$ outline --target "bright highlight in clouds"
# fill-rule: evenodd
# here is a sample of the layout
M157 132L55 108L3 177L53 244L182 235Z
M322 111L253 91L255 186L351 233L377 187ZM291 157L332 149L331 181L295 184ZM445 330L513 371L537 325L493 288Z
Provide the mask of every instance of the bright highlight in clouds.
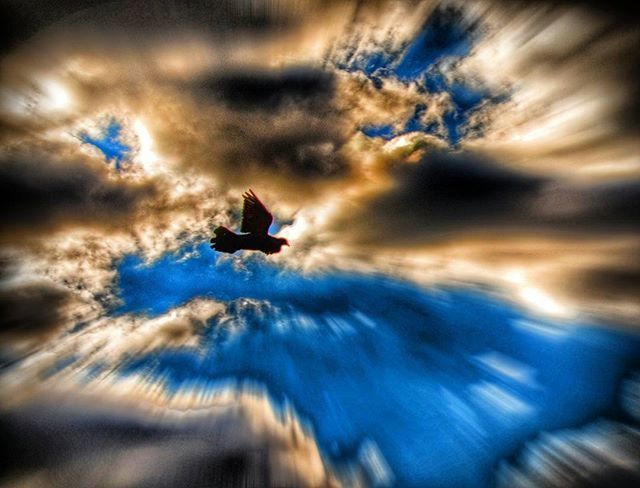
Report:
M51 112L58 112L72 109L73 98L69 91L61 84L53 80L44 80L41 84L43 96L41 101L37 102L37 106L46 113Z
M136 162L142 165L145 171L152 175L156 171L160 160L154 151L154 145L152 137L144 122L140 119L135 119L133 126L133 130L137 136L139 145L136 156Z

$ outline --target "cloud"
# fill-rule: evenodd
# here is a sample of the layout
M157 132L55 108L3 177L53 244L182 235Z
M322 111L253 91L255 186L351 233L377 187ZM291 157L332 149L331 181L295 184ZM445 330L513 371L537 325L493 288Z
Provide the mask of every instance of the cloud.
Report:
M418 239L425 234L497 226L510 223L520 218L527 218L521 214L528 201L542 185L542 180L521 174L508 169L489 164L471 155L437 152L426 155L418 164L401 166L396 169L395 183L392 190L374 199L366 208L366 215L352 215L355 222L373 223L372 228L383 228L397 236L397 244L406 239Z
M64 288L49 282L41 281L14 286L3 284L0 288L0 335L6 339L18 339L33 336L47 336L67 323L65 309L73 299L70 292Z
M0 193L3 207L12 209L2 214L1 224L2 228L1 240L18 241L24 232L35 232L54 231L63 226L76 223L108 227L120 223L134 213L139 203L152 194L152 187L148 185L140 185L110 180L106 172L95 169L85 164L77 163L58 163L38 156L22 158L8 158L0 163Z
M419 120L425 125L431 123L435 124L434 133L444 138L446 131L444 124L443 117L452 107L450 96L447 92L433 93L426 92L417 82L402 82L393 77L374 80L360 72L344 72L336 74L338 81L337 102L342 112L355 127L378 126L390 126L397 132L401 131L405 125L416 113L416 106L426 107Z
M468 56L438 64L448 85L460 83L506 95L472 110L462 153L445 155L447 126L455 102L450 92L427 90L420 80L404 81L388 72L372 77L353 69L383 51L399 62L426 25L438 2L302 3L288 10L266 2L264 11L251 11L232 2L184 4L124 2L87 9L54 23L2 59L3 140L16 156L5 172L34 197L20 203L19 212L5 217L4 243L21 246L21 260L33 268L34 274L75 287L105 306L113 303L114 263L126 253L140 253L148 260L205 237L215 224L232 225L238 221L239 191L251 185L281 220L293 221L281 229L295 246L272 259L282 265L312 270L327 265L353 270L377 268L402 276L414 276L401 262L394 268L377 257L401 250L406 260L440 261L441 279L482 274L505 255L526 255L523 266L538 270L556 257L522 249L526 235L550 243L568 260L578 251L565 241L599 240L599 252L636 232L637 184L622 180L636 169L637 139L619 119L633 99L621 59L630 54L635 34L634 28L614 29L620 16L595 16L576 5L514 7L502 1L462 7L463 21L478 27ZM70 136L92 128L107 117L117 117L132 151L127 169L118 175L109 173L97 156ZM41 163L52 176L45 186L25 148L82 165L79 187L54 163ZM362 126L390 126L396 136L415 115L431 132L414 131L386 140L362 134ZM592 251L580 273L601 262ZM488 273L482 279L494 285L504 280ZM491 252L497 234L502 238L500 251ZM555 263L570 276L577 270ZM17 162L24 163L25 175L18 175ZM463 253L473 246L473 261Z
M457 103L450 91L429 90L423 80L405 81L382 69L373 77L352 68L365 65L378 53L389 53L399 64L439 2L152 2L104 2L94 8L79 0L45 7L34 1L6 4L30 24L10 33L9 51L0 62L0 191L6 211L0 219L0 252L11 259L0 266L0 334L10 344L46 345L18 365L2 383L27 396L38 388L63 391L67 381L97 368L99 379L113 379L112 369L130 358L167 348L197 349L206 320L223 312L221 304L199 298L158 318L135 315L107 316L117 304L117 262L133 253L148 261L205 239L215 225L236 225L241 207L240 190L251 185L272 209L293 247L269 260L276 265L320 273L328 269L382 273L431 285L471 286L503 295L542 314L638 326L639 184L638 156L637 26L618 13L585 10L583 1L523 4L494 1L462 5L464 18L478 28L469 55L438 64L444 81L502 95L470 109L468 125L460 125L462 151L451 152L446 137ZM277 472L325 481L324 463L313 442L279 427L238 447L247 451L266 438L279 446ZM148 416L175 400L182 416L202 395L198 387L171 400L159 381L138 378L129 385L103 384L105 396L139 407ZM119 174L74 137L111 117L118 119L132 154ZM171 454L185 445L168 441L165 449L140 444L118 456L113 476L134 476L129 459L148 461L160 469L173 470ZM250 408L235 433L249 432L272 414ZM33 478L45 485L61 473L78 473L70 455L69 462ZM213 469L252 462L213 450ZM389 126L391 140L363 135L364 126ZM402 133L413 116L430 130ZM46 373L68 359L74 362L45 382ZM221 334L243 325L226 317ZM235 390L231 405L252 401ZM88 457L98 467L104 451ZM51 337L78 324L74 333Z
M256 181L271 181L281 187L300 187L348 176L351 168L341 151L349 133L341 116L333 105L333 79L329 73L302 68L292 70L228 74L210 78L206 90L196 87L191 93L192 100L177 108L170 125L155 124L162 144L160 150L173 157L190 170L197 169L211 174L223 184L246 185ZM176 115L181 118L179 125L184 128L176 130Z
M347 221L352 223L346 232L351 234L360 242L378 242L382 246L400 246L435 237L507 231L529 233L544 231L548 233L565 233L576 232L591 235L601 235L611 232L636 232L640 215L637 210L640 199L640 184L632 182L594 184L581 184L541 177L535 174L515 170L476 154L444 151L431 151L415 164L398 164L391 170L394 182L389 188L354 204L354 210L345 209L343 216L335 224L336 228L347 228ZM394 238L379 240L380 228Z
M50 347L47 354L34 358L31 368L40 361L39 369L53 358L61 359L71 354L78 354L83 357L75 367L81 368L96 363L119 365L123 359L157 349L173 347L195 347L198 343L198 331L205 327L208 320L220 314L224 309L223 305L212 300L202 299L195 299L182 306L171 310L165 314L154 318L129 314L112 317L104 316L92 321L82 330L75 334L70 335ZM24 371L29 374L29 366Z
M97 2L89 0L69 0L57 2L53 5L45 7L34 1L22 1L18 2L9 0L0 6L1 29L2 35L0 46L0 55L26 40L43 28L73 13L91 6L95 7Z
M313 434L291 408L280 409L274 405L264 389L247 383L238 385L228 382L215 385L205 396L186 390L171 392L166 388L148 383L141 376L125 380L93 383L82 391L72 385L60 386L65 393L44 390L24 404L14 405L11 410L0 412L0 428L4 438L12 441L13 450L2 473L4 480L24 486L65 486L70 478L78 486L88 487L106 483L163 486L178 484L188 486L204 483L213 486L244 484L311 487L320 486L365 486L364 475L357 461L338 472L320 452Z
M636 461L640 447L640 438L637 431L633 426L604 419L598 419L578 429L554 431L542 435L527 445L518 455L515 463L501 462L497 474L497 486L520 488L532 485L546 487L560 486L574 488L621 486L634 486L640 482L640 470Z
M445 150L430 147L418 162L391 159L384 168L390 178L360 194L338 200L323 221L305 219L312 223L297 239L305 250L302 255L293 249L289 260L298 260L306 270L342 266L381 271L427 284L486 285L505 293L506 297L537 311L565 318L580 316L584 318L634 325L640 316L640 310L633 297L636 291L632 285L640 243L637 239L640 185L635 182L591 183L554 178L514 169L478 154ZM304 247L308 231L311 250ZM547 307L537 298L548 296Z
M635 81L640 64L636 47L640 34L636 18L619 6L602 2L533 2L527 6L499 1L489 3L479 12L484 28L484 34L473 47L472 52L453 67L449 75L454 78L476 77L485 85L508 95L502 103L483 106L471 117L470 125L479 124L482 128L462 143L469 148L480 149L507 161L512 165L550 174L559 174L565 177L586 179L638 177L640 169L637 158L638 150L636 105L640 99Z
M4 248L0 260L0 337L2 341L1 353L9 358L39 349L42 345L66 330L81 322L95 320L103 310L88 293L80 287L64 281L51 279L42 273L34 273L24 261L19 251L7 252Z
M624 267L620 266L616 267L612 266L606 267L594 267L575 279L576 287L583 293L593 298L602 297L615 301L616 299L621 301L632 300L640 294L640 267L635 268L626 266Z
M300 66L277 70L245 70L234 72L225 71L202 82L196 84L214 97L231 107L242 110L249 110L272 111L281 109L286 105L301 105L312 110L325 110L332 101L334 95L335 87L333 76L327 71Z

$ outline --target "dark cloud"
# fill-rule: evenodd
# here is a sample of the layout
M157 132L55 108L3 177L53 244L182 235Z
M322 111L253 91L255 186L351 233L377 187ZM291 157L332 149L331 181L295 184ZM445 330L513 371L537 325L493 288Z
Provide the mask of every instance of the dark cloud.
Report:
M228 110L224 135L218 143L221 157L236 167L246 164L258 169L265 169L290 176L303 178L328 177L344 174L347 169L347 163L339 152L347 137L338 112L333 105L335 88L333 76L327 72L306 67L299 67L286 70L231 72L211 79L206 85L208 94L213 100L226 106Z
M394 196L398 203L416 203L431 211L443 212L456 211L454 207L469 206L478 210L490 207L496 207L503 209L514 204L525 195L539 189L543 181L504 167L493 165L473 155L439 152L425 158L419 165L397 168L400 185L405 190Z
M351 134L342 113L334 104L334 77L329 73L307 67L299 67L285 70L225 71L182 87L194 103L190 106L177 107L172 117L181 117L183 129L159 121L157 139L162 153L174 155L189 170L196 168L215 175L220 182L236 184L255 184L255 180L276 181L290 185L306 185L349 175L350 166L341 149Z
M337 176L347 171L347 163L338 152L347 137L341 129L340 116L332 104L335 89L333 76L326 72L305 67L300 67L281 71L274 71L230 73L213 79L208 83L209 93L218 101L231 108L228 130L221 145L223 157L233 166L242 165L245 160L251 165L284 174L288 177L312 178Z
M630 301L632 304L640 295L640 266L635 266L630 263L626 266L601 266L588 269L580 273L571 280L574 285L574 290L580 295L592 299L599 299L610 300L614 302L621 302ZM635 256L636 260L639 256ZM630 257L629 260L634 259Z
M600 13L604 15L608 15L614 18L621 24L628 24L638 22L640 13L637 8L637 3L630 0L551 0L546 3L553 5L573 6L582 8Z
M0 334L4 337L19 337L46 335L63 325L65 318L64 308L72 301L71 293L64 289L45 282L39 282L0 288Z
M296 178L333 177L343 175L348 171L348 163L338 151L344 142L341 134L317 120L302 121L307 126L291 127L271 134L260 131L254 133L246 132L247 138L244 144L239 144L231 147L227 157L230 162L235 162L245 160L253 161L266 169Z
M61 399L35 402L0 413L0 435L11 448L6 454L0 470L0 477L11 484L18 484L35 475L50 487L89 487L110 485L148 487L201 486L216 487L255 486L338 486L328 480L334 479L327 467L319 471L323 478L312 483L304 470L313 462L321 462L309 449L304 434L290 427L276 426L273 431L257 427L247 420L255 414L238 403L232 408L212 408L213 414L205 416L185 415L165 421L144 410L123 406L98 397L91 402L67 394L74 400Z
M491 164L475 155L438 152L426 156L419 164L398 166L394 169L396 181L392 189L364 203L362 208L349 217L367 237L378 240L381 230L387 235L394 234L394 239L386 240L381 244L405 244L407 240L423 239L429 235L435 235L442 232L478 229L513 223L522 218L523 213L532 203L538 191L543 187L545 180Z
M335 90L335 84L333 76L328 72L307 67L297 67L284 70L265 71L248 70L235 72L224 72L218 76L209 78L199 85L215 97L233 108L245 110L273 110L282 109L289 105L302 106L318 110L326 110L328 104L332 102Z
M0 3L0 56L28 39L40 30L74 13L90 7L95 7L101 3L105 3L109 0L68 0L52 2L43 2L36 0L6 0Z
M190 157L191 150L198 149L190 144L191 139L184 140L180 146L185 150L178 154L188 167L199 166L206 171L213 173L223 182L241 182L250 183L259 179L265 181L276 179L285 180L293 185L307 181L339 177L348 174L350 166L340 151L346 140L336 116L320 117L307 111L297 109L261 115L241 113L227 114L220 120L211 123L212 132L203 133L198 142L209 149L204 156L198 153Z
M95 225L109 225L120 220L133 212L140 200L151 194L151 187L130 184L122 180L118 182L108 180L104 173L80 163L55 163L44 158L17 158L0 162L0 202L4 210L0 218L0 237L4 240L11 239L14 231L20 234L24 231L50 229L60 224L75 223L83 223Z
M265 1L251 5L237 0L191 0L187 2L177 2L170 0L148 0L144 1L120 0L113 2L107 2L99 8L89 9L80 15L76 15L72 20L75 25L96 27L102 29L119 31L123 28L146 32L162 32L166 35L172 31L187 29L212 34L231 32L235 34L239 31L245 34L267 32L289 26L292 20L276 2Z
M147 0L143 1L123 0L61 0L53 2L43 2L35 0L5 0L0 5L0 25L3 29L0 50L2 54L50 26L63 21L67 27L77 27L103 33L113 31L122 35L125 30L147 33L164 31L164 35L169 31L192 29L210 33L241 30L259 32L282 28L290 24L292 18L281 14L281 10L265 1L261 8L252 8L235 0L195 0L187 2L177 2L169 0Z
M558 206L555 213L559 214L553 221L571 228L576 228L586 232L595 231L640 231L640 180L628 180L600 184L584 185L557 185L552 192L556 194L554 199ZM563 212L563 206L570 210L575 207L573 213ZM547 195L543 194L541 199Z
M440 152L428 154L419 164L398 166L395 170L396 184L388 191L366 202L348 219L357 223L354 232L356 239L379 242L381 228L388 235L393 234L395 238L382 240L381 245L390 244L420 243L431 237L453 234L505 231L524 232L572 232L601 235L617 231L635 231L640 221L640 182L630 182L594 185L578 185L513 170L473 154Z
M243 479L264 471L267 466L255 465L263 460L260 451L252 452L251 446L246 446L247 440L234 438L233 429L221 429L226 442L212 444L203 433L190 426L184 428L142 423L131 417L120 418L116 415L102 414L101 419L91 410L77 411L66 406L62 408L50 405L48 411L41 407L28 407L0 417L0 431L5 439L10 440L13 448L1 473L7 478L33 468L48 468L52 470L52 486L63 486L72 477L76 478L75 486L93 486L102 477L99 465L107 459L115 476L131 477L132 473L126 472L126 456L143 456L146 463L155 467L144 479L137 479L135 484L139 486L190 486L204 484L208 486L235 486L243 484ZM82 469L88 472L81 477L86 481L78 481L77 463L73 459L82 459ZM208 425L200 426L208 434L212 427Z

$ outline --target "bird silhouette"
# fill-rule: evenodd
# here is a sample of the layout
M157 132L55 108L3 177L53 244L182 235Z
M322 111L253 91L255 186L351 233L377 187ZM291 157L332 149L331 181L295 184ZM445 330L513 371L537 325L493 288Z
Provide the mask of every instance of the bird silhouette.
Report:
M211 248L217 251L232 254L239 250L251 250L260 251L268 255L280 252L283 245L289 246L287 239L275 237L268 234L268 230L273 220L272 215L251 189L243 194L244 203L241 230L242 234L238 234L223 226L217 227L214 231L215 236L211 238Z

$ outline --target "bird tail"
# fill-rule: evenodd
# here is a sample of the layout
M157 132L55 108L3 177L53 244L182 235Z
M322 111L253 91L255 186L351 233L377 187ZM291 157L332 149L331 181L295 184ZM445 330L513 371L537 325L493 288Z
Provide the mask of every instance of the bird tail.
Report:
M219 252L232 253L236 252L238 250L237 241L237 234L223 226L219 226L214 231L214 237L211 238L211 248Z

